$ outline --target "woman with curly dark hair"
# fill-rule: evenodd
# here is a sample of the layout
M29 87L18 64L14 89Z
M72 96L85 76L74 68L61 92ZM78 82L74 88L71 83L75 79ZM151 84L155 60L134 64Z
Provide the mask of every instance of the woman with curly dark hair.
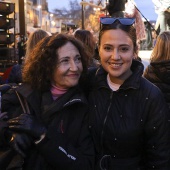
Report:
M85 74L87 70L87 55L82 44L77 39L72 36L61 34L58 35L44 38L35 48L31 53L31 57L26 62L23 69L23 84L17 88L12 90L8 93L4 94L2 100L2 112L8 112L8 126L5 130L8 135L0 136L0 145L4 141L9 141L12 149L19 154L23 161L20 161L21 165L16 165L24 169L47 170L45 169L51 170L55 169L60 170L77 170L81 169L87 170L93 169L93 147L90 135L89 136L87 116L88 108L86 99L79 85L80 80ZM16 90L22 100L26 101L25 106L30 109L26 113L23 113L20 103L16 94ZM1 132L5 128L1 127L0 134L5 134ZM4 147L5 144L1 146Z

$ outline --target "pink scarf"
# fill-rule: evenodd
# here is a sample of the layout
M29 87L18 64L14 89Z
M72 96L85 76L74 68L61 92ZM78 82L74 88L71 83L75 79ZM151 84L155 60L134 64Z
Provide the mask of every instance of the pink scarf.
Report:
M65 93L66 93L68 89L63 89L58 87L54 85L52 85L51 90L52 95L53 99L54 100L55 100L61 96Z

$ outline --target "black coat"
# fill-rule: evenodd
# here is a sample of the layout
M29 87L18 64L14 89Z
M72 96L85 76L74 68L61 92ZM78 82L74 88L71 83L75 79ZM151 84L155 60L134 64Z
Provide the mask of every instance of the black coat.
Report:
M21 69L22 65L18 64L17 64L13 66L9 75L8 82L9 83L14 83L18 84L22 82L22 76Z
M159 87L162 92L164 95L165 99L169 106L170 109L170 61L168 60L169 61L152 62L147 67L144 72L143 76L158 87Z
M102 67L96 72L95 81L95 86L90 95L89 100L91 111L91 116L90 120L91 130L96 149L97 157L96 155L97 169L102 166L104 170L105 165L110 170L137 170L138 168L163 170L168 169L167 165L169 157L169 147L170 143L168 137L170 130L168 123L168 114L169 114L167 106L162 94L158 88L144 78L142 77L143 69L143 65L137 61L133 61L131 69L133 73L120 87L118 91L112 91L107 84L107 74Z
M31 112L31 114L35 114L39 121L41 121L48 128L45 139L37 145L33 146L27 154L27 156L24 161L24 170L51 170L55 169L60 170L89 170L93 169L94 157L93 144L90 135L88 127L87 116L88 108L87 101L83 94L81 90L77 87L71 89L56 101L53 101L52 96L50 91L45 92L41 94L41 93L33 91L29 86L24 84L17 89L18 93L26 99L29 105ZM15 117L21 114L22 110L20 104L16 95L13 90L12 90L2 96L2 111L7 111L10 117ZM1 141L5 138L1 136L0 141Z

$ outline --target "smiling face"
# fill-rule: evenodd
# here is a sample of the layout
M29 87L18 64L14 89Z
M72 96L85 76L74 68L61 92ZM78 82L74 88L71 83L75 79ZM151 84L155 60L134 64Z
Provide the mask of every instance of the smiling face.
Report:
M106 30L101 37L99 49L99 56L100 54L101 63L103 67L108 73L112 82L118 84L122 84L132 73L131 69L130 69L134 55L134 48L133 43L131 39L126 32L123 31L119 29L113 29L109 30Z
M58 60L57 65L54 71L54 85L60 88L69 89L69 88L77 85L80 77L83 70L82 62L81 61L81 57L79 52L77 48L70 42L69 42L65 44L65 45L58 49L57 54L58 52Z

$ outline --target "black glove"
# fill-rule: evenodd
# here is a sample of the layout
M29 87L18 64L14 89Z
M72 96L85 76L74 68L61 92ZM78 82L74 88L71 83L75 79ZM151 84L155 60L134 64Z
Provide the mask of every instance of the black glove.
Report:
M12 133L12 136L10 141L10 145L15 151L21 155L21 156L26 157L26 152L30 149L32 144L33 144L33 140L29 135L21 133Z
M0 120L4 120L8 119L8 117L7 112L3 112L1 113L0 111Z
M0 129L4 128L8 128L8 125L6 121L8 118L7 112L2 112L4 113L0 113Z
M9 127L12 131L23 133L25 133L31 135L35 140L40 139L41 135L45 134L46 130L45 126L43 125L39 122L38 121L35 116L28 114L21 114L20 116L15 118L11 119L8 121Z

